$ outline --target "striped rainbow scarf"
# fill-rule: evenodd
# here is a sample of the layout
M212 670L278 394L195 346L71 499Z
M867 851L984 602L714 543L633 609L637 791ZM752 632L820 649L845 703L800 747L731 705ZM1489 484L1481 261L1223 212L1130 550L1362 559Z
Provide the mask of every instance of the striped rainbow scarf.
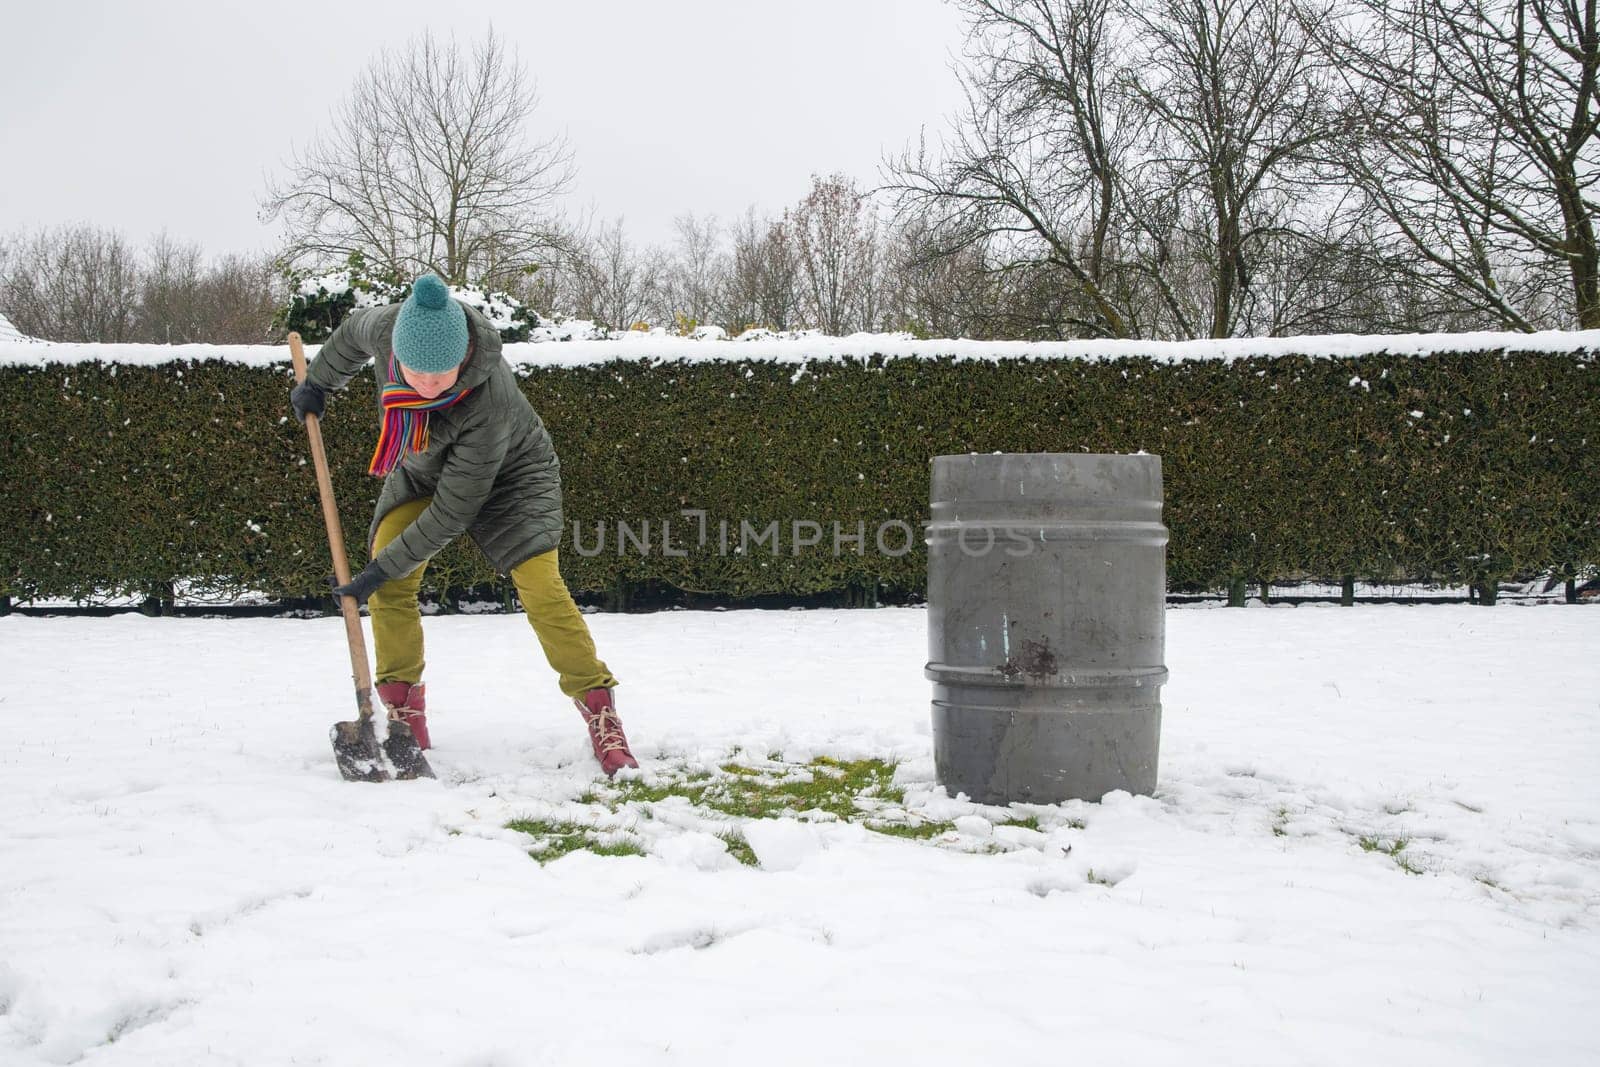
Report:
M424 452L429 446L429 412L454 406L471 392L470 388L454 393L447 393L430 400L423 397L403 381L397 359L391 351L387 376L382 392L383 419L379 437L369 467L369 473L380 477L389 474L400 461L405 451Z

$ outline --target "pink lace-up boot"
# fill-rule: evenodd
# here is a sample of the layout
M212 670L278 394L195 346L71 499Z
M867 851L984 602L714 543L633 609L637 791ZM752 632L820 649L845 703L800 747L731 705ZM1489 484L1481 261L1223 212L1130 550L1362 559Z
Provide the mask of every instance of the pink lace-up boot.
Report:
M607 777L613 777L620 768L635 768L639 766L631 751L613 702L611 690L597 687L573 699L588 728L594 753Z
M408 725L420 748L426 750L431 748L425 712L425 686L420 683L413 685L402 681L381 683L377 687L378 695L388 709L390 718L402 721Z

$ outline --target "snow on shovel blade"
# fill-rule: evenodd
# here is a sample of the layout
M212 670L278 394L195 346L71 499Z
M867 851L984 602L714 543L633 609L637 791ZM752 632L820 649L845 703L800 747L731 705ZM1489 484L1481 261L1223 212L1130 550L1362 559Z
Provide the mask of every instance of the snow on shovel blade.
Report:
M421 777L430 778L436 777L428 763L409 725L398 719L389 719L387 734L382 746L397 779L408 780Z
M436 778L409 726L398 720L389 720L387 737L380 744L377 739L372 717L363 715L359 720L336 723L330 733L338 768L343 778L349 781L383 782L394 779Z
M343 778L348 781L380 782L389 780L392 776L385 764L370 715L365 715L357 720L337 723L329 730L338 768Z

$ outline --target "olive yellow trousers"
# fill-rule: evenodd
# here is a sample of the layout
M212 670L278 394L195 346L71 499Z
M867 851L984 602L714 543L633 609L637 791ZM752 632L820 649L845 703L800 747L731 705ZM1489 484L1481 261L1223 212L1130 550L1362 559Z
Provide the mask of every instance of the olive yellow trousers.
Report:
M526 614L550 666L558 673L560 690L568 696L580 696L592 688L613 688L618 682L598 656L590 633L558 570L558 550L553 549L520 563L510 574ZM368 600L376 658L376 683L400 681L415 685L421 681L425 664L424 643L418 598L426 563L407 576L385 582ZM378 526L373 544L374 555L396 537L429 505L430 497L402 504L384 515Z

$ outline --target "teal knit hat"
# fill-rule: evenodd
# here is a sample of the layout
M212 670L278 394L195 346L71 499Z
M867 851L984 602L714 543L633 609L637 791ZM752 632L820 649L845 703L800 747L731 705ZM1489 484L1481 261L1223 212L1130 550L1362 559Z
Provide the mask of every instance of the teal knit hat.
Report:
M424 373L442 373L457 367L466 357L469 338L466 316L462 306L452 299L444 282L436 274L426 274L416 280L410 295L403 303L395 323L392 339L393 352L404 367Z

